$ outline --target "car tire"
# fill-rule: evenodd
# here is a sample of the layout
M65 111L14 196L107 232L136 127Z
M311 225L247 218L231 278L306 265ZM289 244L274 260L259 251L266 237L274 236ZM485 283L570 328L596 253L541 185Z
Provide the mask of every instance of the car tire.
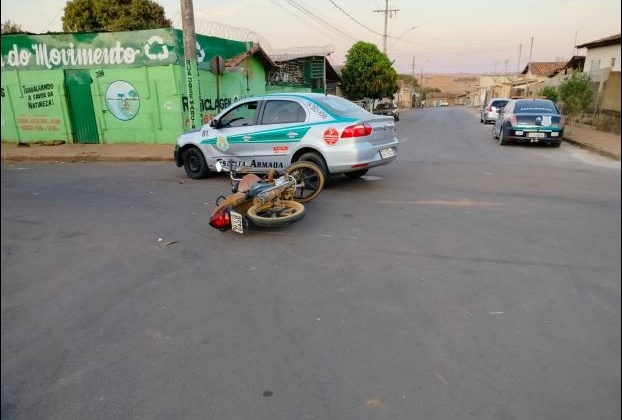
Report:
M313 152L308 152L302 154L296 161L307 161L313 163L319 167L322 172L324 176L325 183L329 182L329 177L330 175L326 165L323 158L317 153Z
M493 125L492 128L492 136L493 140L497 140L498 138L497 134L496 136L495 127L497 126Z
M183 158L184 168L186 173L189 178L194 179L201 179L207 177L209 173L209 169L205 158L200 150L196 147L192 147L183 152Z
M551 143L551 147L560 147L561 143L561 141L556 141Z
M502 126L499 135L499 143L502 147L503 146L508 144L508 141L506 140L503 127Z

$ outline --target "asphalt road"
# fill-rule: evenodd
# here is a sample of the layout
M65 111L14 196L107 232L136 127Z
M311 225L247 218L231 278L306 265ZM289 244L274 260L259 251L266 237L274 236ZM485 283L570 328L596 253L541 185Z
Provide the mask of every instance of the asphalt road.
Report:
M207 223L215 198L229 190L225 176L198 181L190 180L170 162L124 163L2 163L1 375L2 419L151 419L342 419L564 419L620 419L621 382L621 231L620 164L564 144L561 148L499 146L475 114L463 108L446 107L403 112L399 121L400 155L397 163L372 170L361 181L336 178L307 208L306 218L283 229L256 229L244 235L215 231Z

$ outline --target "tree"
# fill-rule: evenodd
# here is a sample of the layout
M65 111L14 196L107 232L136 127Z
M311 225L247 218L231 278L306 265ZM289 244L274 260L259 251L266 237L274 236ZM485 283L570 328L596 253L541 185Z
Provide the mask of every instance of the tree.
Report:
M552 101L556 103L557 103L559 99L559 95L556 88L551 86L547 86L542 89L542 90L539 95L543 96Z
M392 98L399 88L397 82L397 74L387 56L378 50L377 46L371 43L367 43L363 41L359 41L350 48L346 55L346 61L342 71L342 86L346 95L349 99L354 101L368 98L376 100L388 97Z
M122 31L152 29L172 26L172 22L165 17L164 8L152 0L69 0L66 5L62 19L64 32Z
M559 97L562 104L562 112L572 120L586 110L593 100L593 89L591 80L589 74L574 72L571 77L561 82L558 88Z
M9 20L6 21L2 23L1 32L3 34L23 33L24 32L21 27L21 25L19 25Z

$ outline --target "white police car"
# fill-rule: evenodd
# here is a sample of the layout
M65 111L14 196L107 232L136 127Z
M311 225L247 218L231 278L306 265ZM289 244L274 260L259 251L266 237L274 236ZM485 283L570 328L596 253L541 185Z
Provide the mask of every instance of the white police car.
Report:
M246 98L231 105L199 130L182 134L178 138L174 153L175 165L183 167L190 178L199 179L216 172L216 162L220 161L225 165L233 161L240 172L266 173L270 168L282 171L295 161L310 161L319 166L326 176L344 174L351 178L360 178L371 168L390 163L396 159L398 142L393 116L375 115L346 99L337 96L318 93L281 93Z

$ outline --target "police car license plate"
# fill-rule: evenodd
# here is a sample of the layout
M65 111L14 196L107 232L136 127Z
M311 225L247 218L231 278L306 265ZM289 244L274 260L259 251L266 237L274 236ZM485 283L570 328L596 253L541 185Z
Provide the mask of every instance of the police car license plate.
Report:
M384 148L386 149L382 149L379 151L381 158L385 159L386 158L393 157L395 153L393 149L394 148Z
M239 213L236 212L230 209L230 213L231 227L233 231L242 234L244 233L243 226L243 216Z

